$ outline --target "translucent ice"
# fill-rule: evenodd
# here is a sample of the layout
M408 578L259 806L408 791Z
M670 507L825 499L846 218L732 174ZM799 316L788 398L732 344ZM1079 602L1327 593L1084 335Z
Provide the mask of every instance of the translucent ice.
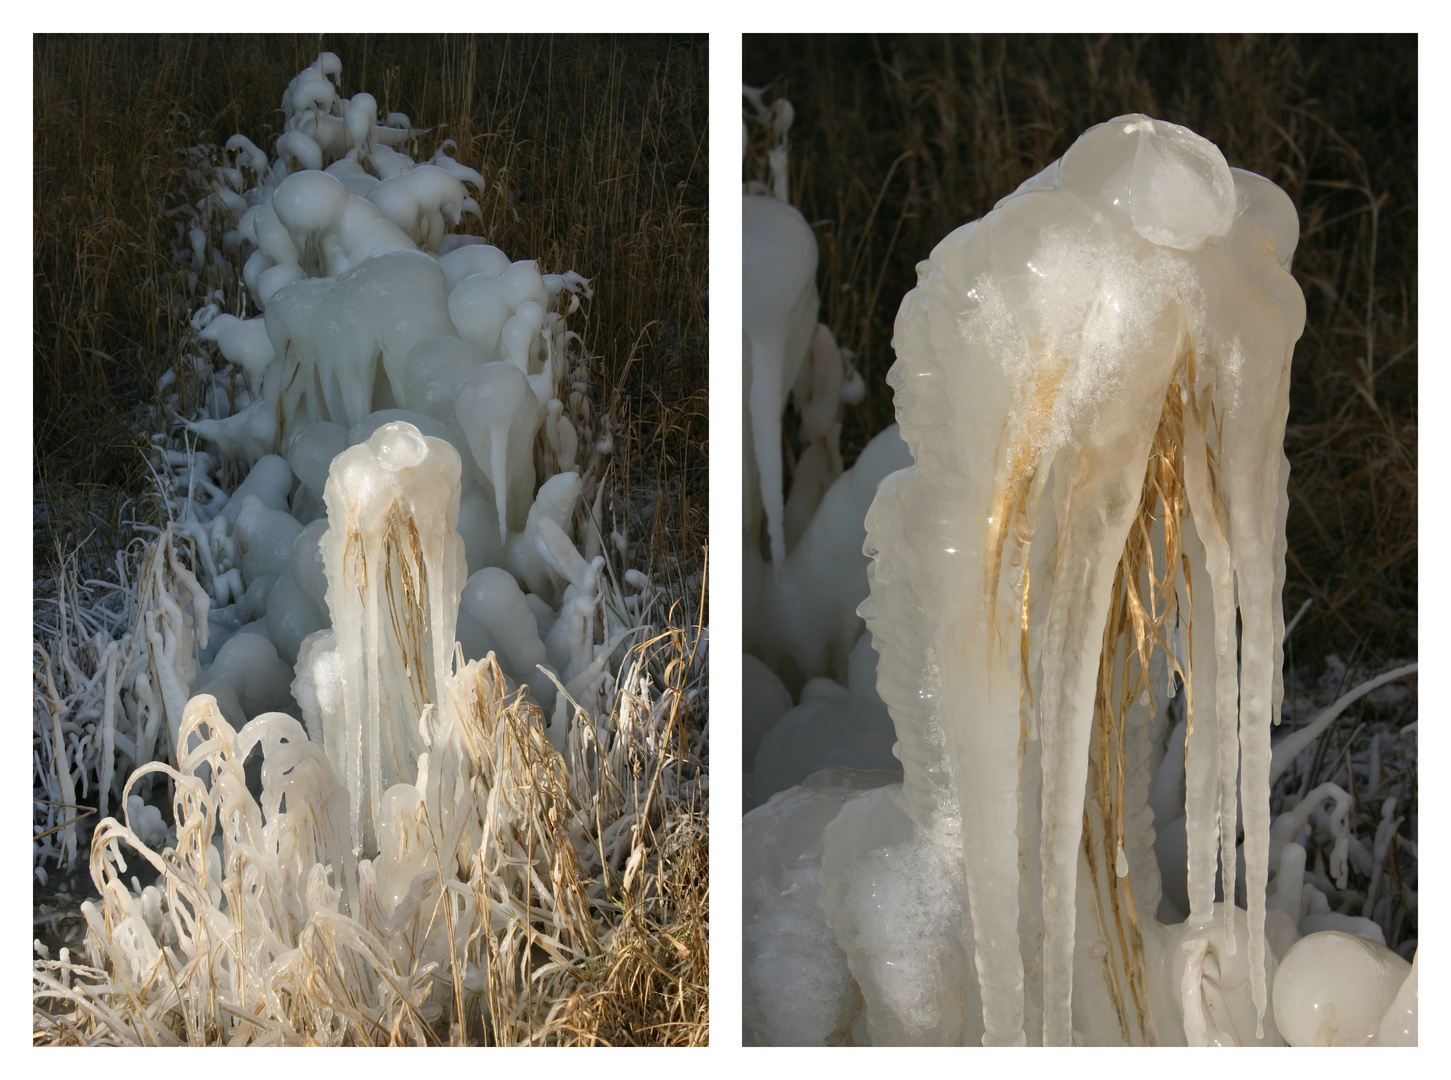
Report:
M815 284L817 249L814 234L802 215L789 204L767 196L746 196L743 200L743 305L746 395L747 485L758 476L761 507L757 512L765 514L772 565L780 569L785 559L784 505L782 496L781 413L787 394L795 382L815 329L818 300Z
M860 993L818 901L823 829L852 797L893 779L892 775L833 769L812 776L805 785L783 792L744 818L742 843L743 899L743 1017L747 1044L763 1045L851 1044L861 1008Z
M418 756L426 747L418 722L451 671L451 647L464 575L463 543L455 530L459 497L460 459L449 443L424 436L410 425L393 421L380 427L367 442L347 449L333 461L326 490L329 530L321 540L328 580L327 602L338 645L347 727L346 744L328 740L327 751L336 773L346 778L354 845L371 846L374 825L367 816L393 784L414 782Z
M1111 784L1085 806L1084 774L1123 777L1124 759L1089 746L1119 747L1152 680L1150 660L1179 623L1198 622L1192 655L1179 657L1192 703L1186 752L1188 900L1191 921L1213 914L1213 854L1220 854L1225 895L1233 895L1238 790L1243 792L1248 933L1241 936L1224 909L1223 954L1248 945L1246 975L1257 1020L1267 1008L1264 935L1271 713L1277 702L1286 464L1282 450L1292 348L1304 324L1304 298L1286 270L1298 232L1293 206L1272 183L1229 167L1216 147L1185 128L1131 115L1088 130L1055 165L936 246L897 316L892 383L902 435L916 464L884 482L867 518L872 595L861 607L880 655L877 686L897 725L907 808L923 828L958 807L987 1043L1038 1041L1024 1006L1042 992L1042 1042L1066 1045L1074 1035L1075 935L1100 933L1076 901L1084 820L1112 840L1135 830ZM1014 827L1034 791L1032 854L1041 860L1041 917L1020 908L1020 850ZM1096 886L1118 906L1145 886L1108 857L1095 863ZM1136 946L1121 957L1127 975L1140 965Z
M981 1039L981 1012L972 960L973 942L962 899L962 869L957 838L949 832L925 834L900 807L900 785L890 785L850 800L824 831L820 901L864 998L866 1027L873 1045L959 1045Z
M1390 1012L1412 970L1411 965L1383 945L1349 934L1328 931L1307 935L1289 949L1274 979L1274 1018L1287 1041L1296 1046L1343 1046L1380 1044L1383 1018ZM1414 1011L1401 1006L1401 1031L1405 1030L1407 1015L1414 1024Z

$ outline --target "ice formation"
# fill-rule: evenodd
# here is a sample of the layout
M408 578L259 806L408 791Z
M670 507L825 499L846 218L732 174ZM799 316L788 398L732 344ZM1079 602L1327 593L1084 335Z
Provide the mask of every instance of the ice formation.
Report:
M817 912L796 917L834 935L816 963L846 962L863 1002L849 1037L876 1043L1230 1044L1413 1040L1415 988L1403 960L1363 937L1348 955L1320 944L1330 930L1370 935L1369 920L1316 913L1313 887L1302 884L1306 824L1339 837L1331 865L1347 856L1341 789L1326 784L1272 824L1271 779L1304 745L1271 748L1270 725L1280 715L1287 462L1282 451L1292 350L1304 324L1304 300L1288 269L1299 233L1295 207L1274 183L1229 166L1215 146L1186 129L1136 114L1090 128L1061 159L936 246L898 313L890 380L909 461L882 478L866 518L870 595L860 608L876 653L875 690L892 714L901 785L860 785L822 832L820 853L798 839L820 882ZM779 710L778 682L805 702L814 674L798 658L831 657L819 630L773 650L769 630L752 635L747 591L748 644L768 669L748 668L747 703ZM790 815L800 787L777 794L761 756L802 704L771 723L745 718L759 739L746 832ZM761 1041L816 1041L811 1024L785 1034L749 1020L746 1035ZM785 895L758 900L755 921L768 927L783 918ZM783 592L780 571L761 587L760 612ZM842 706L821 721L841 734L853 710ZM1186 715L1173 725L1165 707L1179 686ZM747 533L747 582L757 558ZM1319 1024L1330 1001L1342 1020ZM1378 978L1347 974L1356 962Z
M439 992L430 967L462 971L462 957L478 953L478 889L515 919L537 920L546 894L579 886L556 880L521 917L515 887L526 899L534 877L566 865L566 855L539 860L547 835L518 838L551 800L552 826L588 837L591 826L566 819L625 751L603 747L595 727L615 693L613 660L636 627L652 589L641 573L617 582L598 541L609 421L593 412L580 336L566 327L590 283L572 273L546 274L479 239L448 230L478 208L481 175L441 149L417 164L406 153L415 137L405 116L380 121L370 94L338 97L339 58L327 52L294 80L283 99L284 132L272 159L242 135L229 142L201 211L221 235L192 234L197 272L219 283L193 324L233 367L205 395L211 415L187 423L215 452L189 449L168 459L182 497L142 588L145 634L121 649L128 729L107 720L107 751L116 746L135 768L129 778L107 770L101 804L120 781L128 827L109 819L98 828L91 867L104 901L86 906L95 956L141 978L163 955L226 965L218 973L239 1016L256 1008L256 994L305 993L290 983L311 933L353 935L354 965L335 989L369 1015L416 1025L425 1000ZM122 840L169 877L163 895L132 894L123 879ZM207 960L207 938L256 930L267 956ZM545 727L518 726L521 689L547 711ZM243 766L250 752L262 748L261 798L249 790ZM492 790L515 774L541 777L539 791ZM155 803L168 777L175 791L169 830ZM195 574L174 553L173 532L193 545ZM247 477L229 494L217 477L242 467ZM75 857L73 828L61 851Z
M855 608L867 595L864 516L879 479L911 460L894 427L878 435L845 470L839 447L844 408L861 400L865 384L826 326L817 323L816 240L801 213L786 201L786 134L793 118L789 102L779 98L767 107L759 91L746 86L748 163L753 123L762 132L766 179L747 181L743 198L743 374L745 382L744 543L744 638L748 653L745 758L748 809L823 767L893 769L891 724L868 676L848 677L864 625ZM783 414L790 408L795 419L791 459L783 456ZM845 704L834 704L823 697L841 697Z

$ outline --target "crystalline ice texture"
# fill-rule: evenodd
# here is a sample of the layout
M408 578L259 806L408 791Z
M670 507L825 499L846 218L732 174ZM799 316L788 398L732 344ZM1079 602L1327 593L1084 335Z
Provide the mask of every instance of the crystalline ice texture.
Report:
M1304 297L1286 269L1298 234L1293 207L1273 183L1229 167L1215 146L1184 128L1129 115L1091 129L1050 169L939 244L901 305L893 341L899 357L890 374L902 433L916 464L884 482L867 517L872 593L861 609L880 653L878 686L898 728L907 809L925 829L952 803L962 814L962 841L987 1044L1024 1042L1025 943L1019 940L1019 762L1027 743L1040 743L1043 1043L1070 1041L1077 874L1101 650L1115 572L1138 513L1151 448L1165 423L1183 450L1185 562L1194 591L1194 726L1187 745L1189 901L1196 919L1212 913L1214 853L1225 855L1225 895L1233 895L1234 834L1237 771L1242 778L1251 978L1259 1014L1264 1011L1264 889L1267 875L1269 724L1278 702L1287 464L1282 451L1292 348L1303 327Z

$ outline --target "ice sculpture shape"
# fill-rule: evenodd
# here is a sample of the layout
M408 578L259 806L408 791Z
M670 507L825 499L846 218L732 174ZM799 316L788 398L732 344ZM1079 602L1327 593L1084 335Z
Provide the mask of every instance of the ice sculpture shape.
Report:
M1304 326L1304 297L1286 270L1298 232L1293 206L1271 182L1228 166L1215 146L1186 129L1135 114L1090 129L1049 169L935 247L897 316L891 382L902 433L916 464L884 480L867 518L871 595L861 608L879 653L878 688L896 723L907 811L929 833L961 818L961 840L987 1044L1024 1043L1040 992L1044 1044L1070 1042L1083 825L1116 856L1092 861L1090 893L1124 989L1144 983L1143 892L1159 890L1133 866L1138 821L1124 819L1125 732L1147 724L1157 656L1183 674L1191 705L1186 754L1189 919L1213 918L1216 855L1223 863L1225 896L1235 888L1236 775L1243 794L1250 987L1258 1019L1266 1010L1264 918L1269 834L1270 717L1279 714L1287 463L1282 450L1292 349ZM1246 946L1225 910L1225 952ZM1194 629L1178 654L1168 647L1176 622ZM1029 876L1020 880L1019 827L1024 831Z
M350 796L349 810L354 847L372 847L376 826L369 816L389 787L415 782L418 757L429 745L419 726L428 706L439 702L438 693L452 671L450 651L437 645L454 641L459 599L465 576L463 542L456 530L460 492L460 458L448 442L423 435L409 423L393 422L378 428L367 442L347 449L333 461L325 493L329 527L321 542L328 583L326 598L338 644L345 727L324 727L324 744L336 775L342 777Z

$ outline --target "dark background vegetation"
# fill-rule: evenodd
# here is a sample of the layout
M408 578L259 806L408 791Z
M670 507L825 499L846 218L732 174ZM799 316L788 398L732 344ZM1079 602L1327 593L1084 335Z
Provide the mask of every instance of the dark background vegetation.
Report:
M91 535L83 554L109 564L126 517L149 482L143 449L169 422L154 389L184 344L192 310L172 269L172 257L185 148L243 133L269 153L281 126L280 100L291 78L327 49L340 55L344 97L366 88L384 111L404 111L420 127L425 157L447 136L457 140L456 158L502 184L481 199L484 227L467 218L469 231L486 232L512 258L536 258L545 272L576 270L594 280L595 296L571 322L594 355L604 403L615 408L618 477L628 490L646 490L651 549L698 565L706 534L707 42L698 37L492 37L287 35L41 36L34 38L34 473L37 507L35 573Z
M744 79L792 101L790 198L814 225L820 245L821 318L856 355L869 387L881 388L849 415L843 437L848 460L893 417L884 384L896 307L915 282L914 266L954 227L987 214L997 200L1062 154L1088 126L1137 111L1189 127L1217 144L1231 164L1266 175L1286 190L1300 211L1301 237L1292 268L1308 304L1306 329L1295 351L1286 451L1292 462L1285 609L1292 616L1307 597L1316 600L1288 646L1314 668L1334 649L1356 667L1417 655L1417 39L1413 36L1212 37L1208 36L747 37L744 44Z

